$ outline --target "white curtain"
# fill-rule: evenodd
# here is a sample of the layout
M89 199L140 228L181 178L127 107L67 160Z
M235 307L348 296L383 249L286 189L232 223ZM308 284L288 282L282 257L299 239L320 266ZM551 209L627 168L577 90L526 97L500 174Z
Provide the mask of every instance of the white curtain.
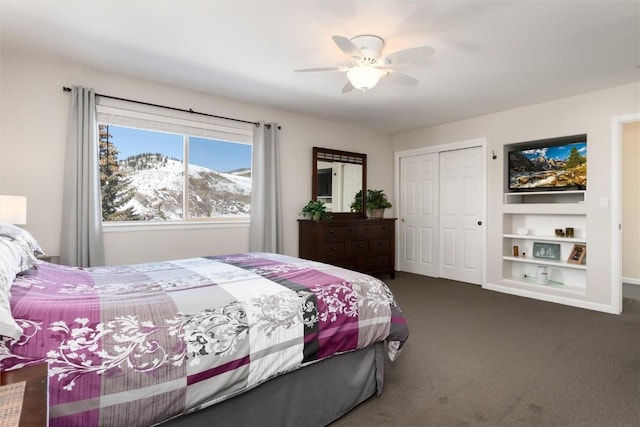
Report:
M266 124L261 122L254 132L252 167L251 214L249 237L249 251L254 252L262 252L283 253L282 224L279 157L279 126L275 123Z
M85 267L91 266L104 265L104 253L98 157L99 153L98 149L95 93L93 89L74 86L71 91L70 109L64 175L63 210L60 256L61 264Z

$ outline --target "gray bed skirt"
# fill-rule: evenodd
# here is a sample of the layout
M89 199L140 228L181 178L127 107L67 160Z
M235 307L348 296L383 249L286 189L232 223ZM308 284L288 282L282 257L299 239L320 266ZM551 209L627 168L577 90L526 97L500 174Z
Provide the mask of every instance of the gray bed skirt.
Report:
M384 344L379 343L367 348L332 357L271 380L245 393L202 410L173 419L161 425L162 427L179 426L190 426L277 427L325 426L339 418L374 394L382 392L384 372Z

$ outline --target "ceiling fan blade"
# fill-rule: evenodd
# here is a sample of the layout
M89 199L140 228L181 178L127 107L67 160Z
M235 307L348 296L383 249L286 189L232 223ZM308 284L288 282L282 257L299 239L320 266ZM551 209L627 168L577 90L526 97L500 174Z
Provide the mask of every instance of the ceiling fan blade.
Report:
M418 84L419 80L411 76L404 73L392 71L384 78L394 83L406 86L414 86Z
M341 93L346 93L351 91L355 88L354 87L348 79L341 90Z
M360 58L363 56L359 48L349 39L343 36L335 35L331 38L341 50L348 55L353 58Z
M314 72L333 71L344 71L341 69L345 67L340 67L336 66L334 67L320 67L316 68L298 69L294 70L294 72Z
M408 62L413 61L417 61L425 59L431 56L435 53L435 49L430 46L420 46L390 53L385 58L389 60L393 64L399 64Z

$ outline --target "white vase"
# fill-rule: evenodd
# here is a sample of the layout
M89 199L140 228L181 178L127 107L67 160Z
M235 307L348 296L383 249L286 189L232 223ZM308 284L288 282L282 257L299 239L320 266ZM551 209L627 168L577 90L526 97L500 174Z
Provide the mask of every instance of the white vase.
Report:
M548 275L547 266L537 266L536 284L543 285L547 285L549 281L548 280Z

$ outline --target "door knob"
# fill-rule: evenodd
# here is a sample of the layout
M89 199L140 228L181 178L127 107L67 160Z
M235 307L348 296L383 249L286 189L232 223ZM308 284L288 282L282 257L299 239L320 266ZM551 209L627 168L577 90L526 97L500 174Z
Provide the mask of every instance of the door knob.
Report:
M482 225L482 221L478 221L477 223L480 227Z

